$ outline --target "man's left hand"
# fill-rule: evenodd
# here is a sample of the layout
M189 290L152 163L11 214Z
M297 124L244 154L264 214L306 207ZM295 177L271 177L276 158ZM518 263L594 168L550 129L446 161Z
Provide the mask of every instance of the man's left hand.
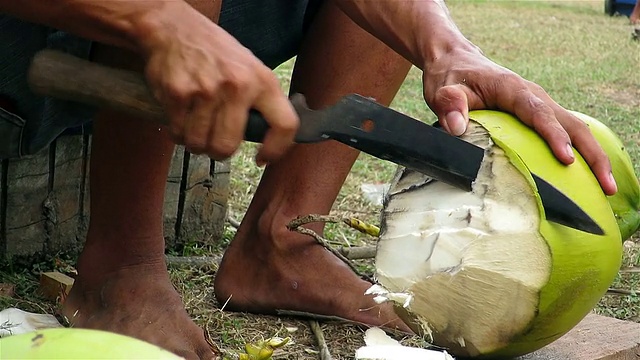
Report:
M575 160L571 145L577 149L591 168L606 194L611 196L618 190L611 172L611 167L608 157L584 123L557 103L538 85L489 60L476 48L453 50L439 57L424 67L424 96L427 103L437 116L444 129L456 136L461 135L467 128L469 110L492 109L508 112L514 115L537 132L546 140L556 157L565 164L570 164Z

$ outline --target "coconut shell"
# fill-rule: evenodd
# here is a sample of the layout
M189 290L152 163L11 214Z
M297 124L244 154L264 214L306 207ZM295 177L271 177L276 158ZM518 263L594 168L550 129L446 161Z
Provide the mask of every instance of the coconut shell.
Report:
M617 145L605 147L611 158L620 191L618 197L606 197L592 171L578 152L574 150L576 161L568 166L558 161L543 138L513 116L503 112L483 110L470 112L470 119L485 129L493 144L491 148L499 148L514 169L510 173L521 175L526 184L519 180L523 189L531 189L530 211L535 214L536 204L539 217L532 229L538 228L539 247L520 248L518 237L508 241L510 261L532 262L532 249L541 254L537 267L540 272L535 284L519 284L515 273L506 277L515 281L505 281L504 271L499 279L488 269L465 265L464 261L450 273L424 273L424 280L406 282L398 278L385 280L385 272L377 256L376 261L380 284L390 292L410 292L415 302L397 311L414 330L422 331L426 340L446 349L456 356L470 356L478 358L510 358L535 351L563 336L583 319L596 305L616 276L621 264L622 250L622 236L637 228L638 190L637 180L624 149ZM588 213L604 231L604 236L581 231L546 220L544 210L533 179L532 172L552 184ZM400 224L388 216L408 216L397 212L400 203L393 204L393 194L386 200L378 254L383 242L403 241L398 232ZM430 224L418 219L419 212L404 218L407 236L414 236ZM411 187L410 183L404 184L410 171L401 169L391 188ZM395 235L386 236L388 221L395 221ZM482 242L492 242L495 235L485 230ZM509 306L506 312L495 311L498 301ZM593 123L590 127L594 132L600 134L604 125ZM492 318L490 328L484 321L494 313L502 317ZM473 334L476 341L464 339L462 334ZM430 286L436 286L442 293L435 296ZM444 305L434 305L425 299L436 299ZM497 293L482 292L485 288L501 291ZM470 332L468 327L477 325L479 330ZM398 262L404 262L401 254L396 254ZM610 133L596 138L612 138ZM483 341L484 334L494 342ZM440 309L448 313L433 314ZM452 310L465 314L458 317ZM409 288L398 284L414 284ZM492 307L484 309L477 305ZM422 300L415 298L425 296Z
M479 123L488 131L493 141L504 150L512 162L530 182L536 188L530 173L535 173L556 187L584 209L606 232L603 236L588 233L547 221L541 221L540 232L549 244L552 260L552 271L548 283L541 290L537 315L527 331L512 339L509 346L490 355L508 357L532 352L559 338L580 322L596 305L616 276L621 264L622 251L620 230L612 209L602 205L609 202L589 167L579 153L574 150L576 161L568 167L557 160L546 143L537 133L509 114L493 111L475 111L470 114L470 118ZM635 177L619 178L620 183L638 181ZM623 149L610 155L619 156ZM542 205L539 209L544 217Z
M19 335L13 335L0 339L0 358L7 359L53 360L58 359L107 359L114 360L137 359L172 360L179 360L183 358L152 344L130 337L105 331L74 328L54 328L45 329Z

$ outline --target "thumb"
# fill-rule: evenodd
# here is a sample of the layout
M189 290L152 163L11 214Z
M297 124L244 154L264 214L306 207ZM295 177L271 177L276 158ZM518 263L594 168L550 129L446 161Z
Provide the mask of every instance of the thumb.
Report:
M461 135L466 131L468 123L468 117L469 107L467 94L464 90L465 86L461 84L444 86L438 89L435 94L431 106L438 118L440 124L446 131L455 136Z

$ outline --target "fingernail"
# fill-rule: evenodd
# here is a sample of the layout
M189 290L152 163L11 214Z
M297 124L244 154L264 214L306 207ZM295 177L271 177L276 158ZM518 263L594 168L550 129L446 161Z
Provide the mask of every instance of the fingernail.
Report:
M567 154L571 159L575 159L575 154L574 154L572 145L569 143L567 143L567 147L566 150Z
M614 186L615 191L617 192L617 183L614 176L612 172L609 173L609 178L611 182Z
M466 122L463 116L460 112L456 111L451 111L445 115L445 119L448 126L452 135L458 136L463 134L466 130Z

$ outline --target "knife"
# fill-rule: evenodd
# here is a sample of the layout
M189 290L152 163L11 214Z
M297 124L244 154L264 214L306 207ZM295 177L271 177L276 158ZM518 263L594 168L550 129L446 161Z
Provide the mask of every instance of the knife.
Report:
M439 129L382 105L371 99L355 94L347 95L331 106L318 110L309 109L302 94L293 94L291 101L300 119L300 126L294 140L298 143L314 143L330 140L337 141L381 159L393 162L469 192L478 174L484 155L483 149ZM167 119L162 108L150 92L142 75L134 72L110 68L54 50L42 50L34 56L28 72L29 85L35 93L105 108L110 108L166 124ZM539 176L532 174L544 208L547 220L579 230L600 235L604 234L602 228L572 200ZM256 110L250 110L244 139L253 142L261 142L269 128L265 119Z

